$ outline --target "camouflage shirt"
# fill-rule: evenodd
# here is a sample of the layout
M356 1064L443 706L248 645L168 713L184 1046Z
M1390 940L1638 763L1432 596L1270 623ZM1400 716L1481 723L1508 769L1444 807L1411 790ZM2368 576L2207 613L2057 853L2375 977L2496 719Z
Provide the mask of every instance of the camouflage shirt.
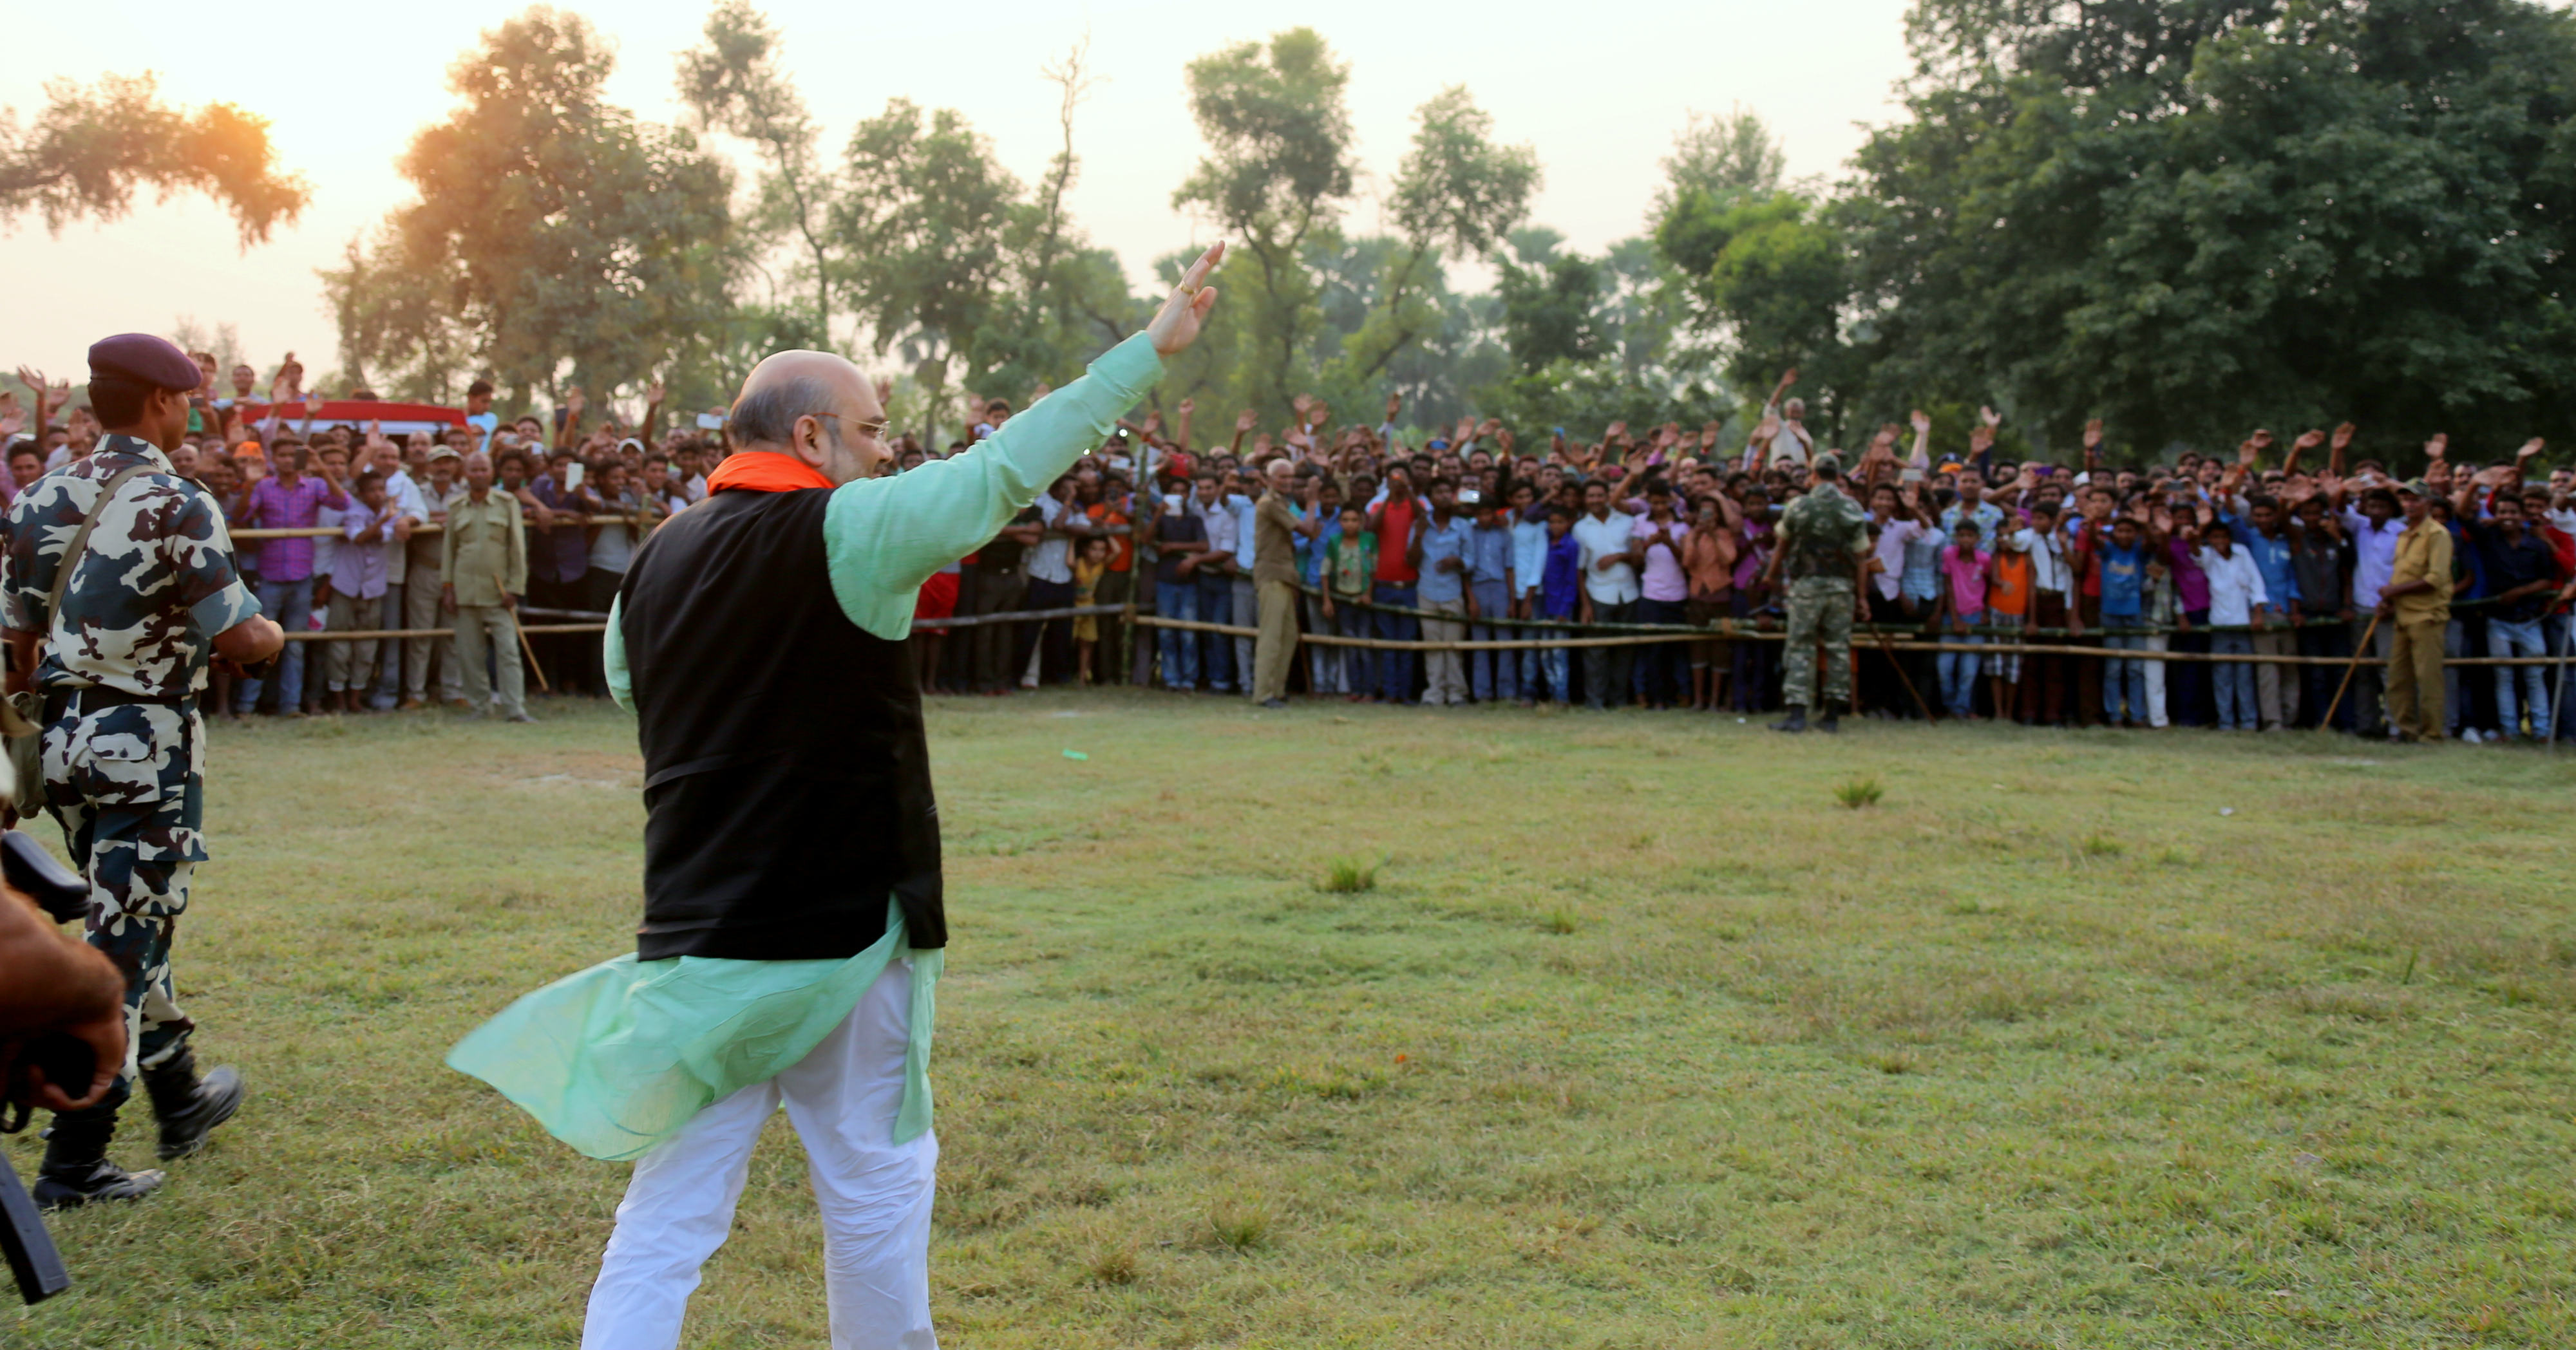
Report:
M42 477L22 494L8 512L8 549L0 564L0 622L12 631L48 633L37 677L46 689L102 686L145 697L178 697L204 687L212 636L262 612L239 576L221 509L203 488L176 475L163 451L137 438L110 434L91 455ZM63 596L61 616L47 613L47 603L63 553L108 479L139 463L147 470L125 484L97 521Z
M1780 526L1787 555L1783 561L1792 580L1811 578L1858 580L1860 563L1869 549L1866 513L1854 499L1838 489L1819 485L1786 508Z

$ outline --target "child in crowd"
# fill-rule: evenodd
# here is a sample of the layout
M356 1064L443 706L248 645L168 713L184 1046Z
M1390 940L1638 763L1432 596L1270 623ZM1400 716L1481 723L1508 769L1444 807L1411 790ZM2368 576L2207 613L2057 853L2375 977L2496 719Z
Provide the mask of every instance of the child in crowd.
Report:
M1954 644L1983 645L1984 635L1973 631L1985 621L1990 555L1980 548L1981 528L1974 519L1961 518L1953 532L1953 542L1943 550L1941 564L1943 576L1941 640ZM1980 657L1972 652L1942 651L1935 662L1943 697L1950 716L1962 721L1973 718Z
M1082 541L1080 555L1073 569L1075 592L1073 605L1081 607L1095 605L1100 579L1107 573L1111 550L1110 540L1105 536L1093 536ZM1077 645L1077 678L1080 685L1087 687L1093 683L1093 655L1099 639L1099 624L1096 616L1082 615L1073 620L1072 635Z
M1365 637L1369 614L1360 604L1368 600L1378 564L1378 535L1366 529L1366 513L1355 492L1352 500L1340 509L1338 534L1327 542L1322 572L1327 587L1321 610L1341 636ZM1348 701L1359 702L1367 699L1372 665L1367 648L1346 647L1344 659Z

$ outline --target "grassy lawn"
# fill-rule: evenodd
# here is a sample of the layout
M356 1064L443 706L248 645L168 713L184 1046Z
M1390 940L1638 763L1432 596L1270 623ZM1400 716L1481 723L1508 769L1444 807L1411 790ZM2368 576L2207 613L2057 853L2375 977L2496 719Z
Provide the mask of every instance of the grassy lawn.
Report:
M1725 718L1302 707L1274 716L1207 699L1048 696L935 705L954 932L936 1065L943 1157L932 1299L951 1347L2407 1346L2576 1344L2576 949L2574 756L2366 747L2344 739L1861 727L1792 741ZM216 732L210 839L178 966L206 1056L243 1065L255 1093L245 1114L144 1206L63 1216L56 1227L80 1288L29 1316L0 1312L0 1345L39 1347L569 1346L627 1169L580 1159L439 1057L460 1034L521 991L621 950L636 918L640 812L631 725L608 709L553 705L535 729L390 717ZM691 1319L692 1347L823 1344L820 1237L792 1133L780 1116ZM1867 777L1884 797L1846 810L1836 792Z

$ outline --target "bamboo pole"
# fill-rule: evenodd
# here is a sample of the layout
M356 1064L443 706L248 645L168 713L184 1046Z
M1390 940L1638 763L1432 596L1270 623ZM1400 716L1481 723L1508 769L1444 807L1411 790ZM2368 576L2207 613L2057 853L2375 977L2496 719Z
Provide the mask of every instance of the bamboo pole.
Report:
M2376 611L2350 658L2335 694L2318 721L2319 728L2331 728L2332 719L2360 664L2369 651L2372 639L2381 620L2381 616ZM2335 658L2324 658L2330 662Z

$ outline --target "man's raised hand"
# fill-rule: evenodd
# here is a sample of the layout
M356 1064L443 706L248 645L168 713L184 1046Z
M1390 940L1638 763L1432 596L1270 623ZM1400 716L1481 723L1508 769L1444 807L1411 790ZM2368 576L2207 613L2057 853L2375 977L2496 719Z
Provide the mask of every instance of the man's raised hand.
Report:
M1221 261L1226 250L1222 240L1204 253L1188 270L1146 329L1159 356L1169 358L1188 348L1199 336L1203 322L1218 297L1216 290L1204 284L1206 278Z

